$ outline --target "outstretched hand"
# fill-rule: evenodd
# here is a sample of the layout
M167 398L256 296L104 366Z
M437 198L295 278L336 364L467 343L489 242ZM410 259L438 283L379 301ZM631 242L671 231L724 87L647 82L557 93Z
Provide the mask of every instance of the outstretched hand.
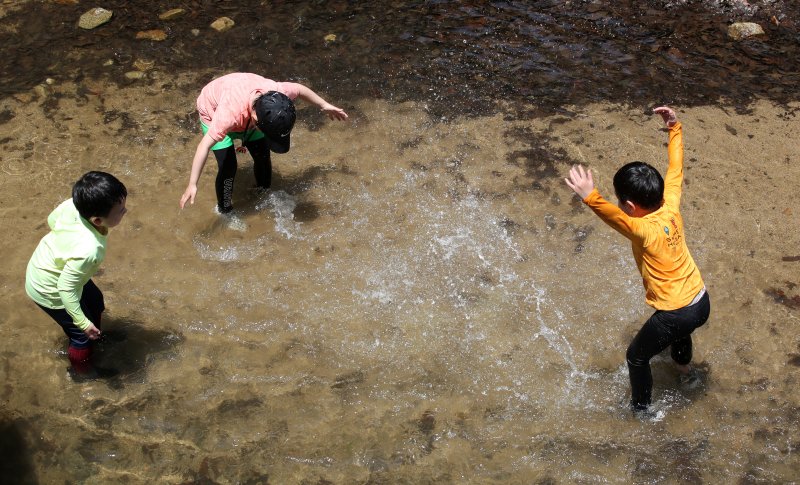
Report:
M320 109L332 120L336 120L343 121L349 118L343 109L334 106L329 103L325 103Z
M666 106L662 106L653 109L653 113L662 115L661 116L668 128L670 128L675 125L678 121L674 110Z
M569 174L569 178L565 178L566 184L577 194L584 200L594 189L594 185L591 171L588 169L585 170L581 165L576 165L571 168Z

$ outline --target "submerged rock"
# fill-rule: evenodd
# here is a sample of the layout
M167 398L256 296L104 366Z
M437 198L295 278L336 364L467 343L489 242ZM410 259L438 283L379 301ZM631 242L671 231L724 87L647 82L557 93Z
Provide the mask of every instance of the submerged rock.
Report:
M171 20L180 16L184 14L185 10L181 8L175 8L162 13L158 16L160 20Z
M140 71L146 71L151 70L155 66L155 62L150 60L138 59L133 63L133 67Z
M84 13L80 18L78 24L79 27L87 30L93 29L108 22L112 18L113 12L100 7L96 7Z
M211 27L219 32L224 32L231 29L235 24L233 20L227 17L221 17L216 20L210 24Z
M730 25L728 28L728 36L733 39L738 41L747 38L757 35L762 35L765 33L763 29L759 24L750 22L738 22Z
M39 84L39 85L34 86L33 91L38 98L42 99L47 98L48 94L48 90L44 84Z
M167 34L162 30L157 29L153 30L141 31L136 34L136 39L142 40L161 41L165 40L167 38Z

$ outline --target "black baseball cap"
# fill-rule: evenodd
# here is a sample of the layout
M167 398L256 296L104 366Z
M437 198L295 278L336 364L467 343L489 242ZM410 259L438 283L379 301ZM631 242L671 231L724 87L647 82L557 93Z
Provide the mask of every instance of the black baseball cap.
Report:
M296 116L294 104L290 98L281 92L269 91L256 99L254 106L257 119L256 126L264 133L269 149L276 153L285 153L289 151L290 145L290 134L295 122Z

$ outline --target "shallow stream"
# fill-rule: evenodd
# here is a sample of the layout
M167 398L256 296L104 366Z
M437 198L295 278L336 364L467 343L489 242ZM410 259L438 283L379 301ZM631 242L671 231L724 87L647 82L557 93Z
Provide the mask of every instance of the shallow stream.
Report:
M0 147L0 243L6 252L2 275L0 470L9 483L271 483L275 484L426 483L794 483L800 480L800 340L798 336L800 237L796 187L800 177L800 35L798 2L586 1L414 2L107 1L102 6L115 12L110 23L86 32L75 27L79 15L95 4L65 1L5 2L0 9ZM656 418L642 422L629 414L625 348L649 313L628 243L584 208L562 181L572 163L590 165L602 194L611 195L611 176L626 161L643 160L666 169L666 135L648 110L662 103L676 107L685 129L686 171L682 208L689 244L711 294L712 318L695 335L695 361L705 376L699 388L683 389L666 353L653 361ZM127 184L129 214L110 236L106 262L96 279L109 306L103 328L118 335L98 347L99 363L121 371L116 379L77 384L69 380L64 335L23 293L24 267L47 227L46 217L86 170L108 170ZM194 105L199 89L211 78L236 70L305 83L350 114L348 123L333 123L307 105L300 105L290 153L274 156L273 191L254 193L251 159L242 153L233 200L244 227L231 228L213 212L215 164L209 160L194 207L178 208L199 134ZM725 30L735 20L757 21L767 32L758 39L734 42ZM207 26L222 14L237 22L232 30L218 34ZM136 40L137 31L163 29L165 41ZM158 14L178 6L186 12L175 20L159 20Z

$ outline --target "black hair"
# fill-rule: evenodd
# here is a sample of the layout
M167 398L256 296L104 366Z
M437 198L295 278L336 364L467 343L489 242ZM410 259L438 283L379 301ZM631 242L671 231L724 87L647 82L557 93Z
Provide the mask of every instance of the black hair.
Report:
M614 176L613 183L616 195L620 202L630 201L648 210L655 210L659 208L663 200L664 186L663 178L655 168L645 162L635 161L625 165L618 170Z
M92 217L107 217L113 207L127 197L127 189L117 178L110 174L99 171L90 171L83 175L73 186L72 195L73 202L81 217L88 220Z

